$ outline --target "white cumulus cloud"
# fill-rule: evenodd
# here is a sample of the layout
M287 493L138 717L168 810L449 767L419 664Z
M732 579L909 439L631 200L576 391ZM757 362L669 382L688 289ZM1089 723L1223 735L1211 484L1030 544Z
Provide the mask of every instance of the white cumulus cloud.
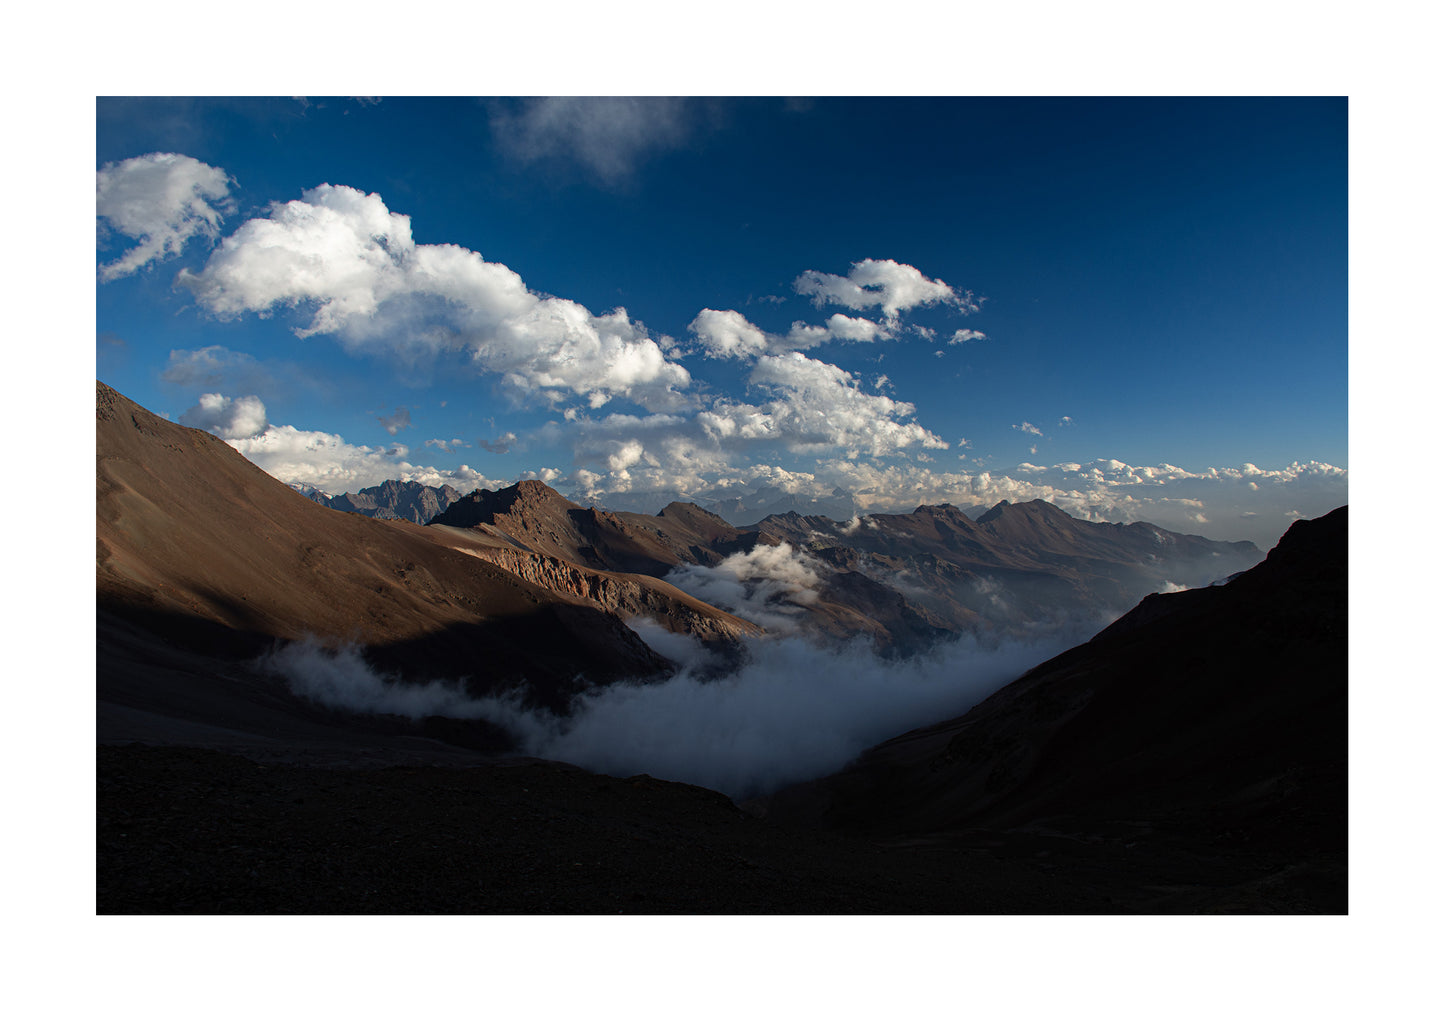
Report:
M895 336L891 331L870 320L834 314L821 326L809 326L795 321L787 336L779 343L781 347L793 349L811 348L829 341L836 340L867 343L877 340L890 340Z
M448 440L437 438L424 440L424 445L449 453L455 453L458 447L468 447L469 445L459 438L455 438Z
M500 374L509 390L555 403L577 395L597 407L618 395L655 409L683 403L690 376L684 367L667 359L661 346L621 308L597 317L576 302L533 294L514 271L461 246L416 244L408 216L390 211L379 195L327 184L304 192L301 199L272 206L268 217L250 219L222 241L199 274L182 270L177 283L190 291L201 306L223 318L249 312L267 316L281 308L305 308L310 320L295 330L298 337L332 334L351 350L391 352L411 359L448 351L467 353L481 371Z
M890 260L867 259L854 263L847 277L812 270L804 271L793 283L796 292L812 299L816 306L833 303L857 310L878 306L887 320L896 321L900 313L921 305L947 304L966 312L977 310L977 304L971 292L960 294L940 279L929 279L913 266Z
M698 336L706 355L716 358L736 357L741 358L811 348L830 341L868 342L894 339L894 333L870 320L835 314L822 325L809 325L797 320L786 335L775 335L763 331L736 311L703 309L687 328Z
M204 429L226 440L245 438L261 434L267 427L266 411L263 402L255 396L247 396L233 399L218 393L201 394L199 402L181 415L180 424Z
M968 329L958 329L949 339L949 344L960 344L977 340L986 340L986 334L976 330Z
M863 451L875 456L897 451L916 443L926 448L947 449L948 444L915 422L901 423L893 418L913 415L914 405L862 392L852 374L836 366L793 352L784 355L764 357L757 362L749 378L752 384L772 387L782 395L767 406L782 429L790 449L818 446L847 447L851 456Z
M138 243L118 259L101 266L100 277L103 282L126 276L155 261L178 255L188 240L200 236L215 240L223 217L234 208L228 192L230 181L224 171L185 155L173 153L154 153L104 165L97 173L96 188L97 216L106 228Z
M450 484L466 493L482 486L496 487L500 484L464 464L448 471L408 462L409 448L400 442L383 447L351 444L338 434L301 430L289 425L268 424L263 402L255 396L232 398L213 393L202 395L198 403L181 415L180 423L206 429L222 439L271 476L285 483L307 483L333 495L379 484L387 480L414 481L435 486Z
M580 417L566 431L554 430L553 437L570 439L575 462L589 469L578 485L585 494L669 489L684 492L706 488L710 480L735 480L752 470L735 462L770 447L817 456L876 457L896 454L912 448L946 449L949 444L910 418L914 405L863 391L853 373L796 352L759 357L749 376L750 384L770 395L758 404L719 398L697 414L609 415L599 419Z
M739 311L703 309L687 328L698 336L707 354L711 357L741 357L760 354L766 350L772 339L767 334L751 323Z

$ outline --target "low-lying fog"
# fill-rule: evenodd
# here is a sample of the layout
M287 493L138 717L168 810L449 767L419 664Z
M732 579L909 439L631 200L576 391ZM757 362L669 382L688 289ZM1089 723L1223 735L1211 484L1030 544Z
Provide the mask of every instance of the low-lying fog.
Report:
M633 626L659 652L680 664L682 673L661 684L614 684L582 696L567 718L524 708L512 699L472 699L459 685L402 683L371 670L357 648L328 650L315 643L286 644L267 656L264 667L284 677L295 694L333 708L360 712L491 720L515 733L525 753L617 776L640 774L699 785L742 799L833 772L869 746L910 729L956 716L1030 667L1087 638L1100 627L1060 629L1034 640L985 645L966 637L905 660L881 661L865 639L827 647L792 636L750 642L747 663L727 677L694 677L701 649L694 641L643 622Z
M986 642L967 635L901 660L880 658L867 638L825 644L805 637L805 605L816 599L823 578L816 562L785 544L734 554L715 567L681 566L668 577L679 588L761 625L769 635L747 642L745 662L729 675L717 677L717 658L696 641L641 618L628 623L655 651L677 664L679 673L662 684L612 684L579 697L567 718L523 707L515 698L472 699L461 685L405 683L375 672L356 648L329 650L315 643L289 644L265 657L263 667L285 678L294 694L332 708L358 712L489 720L512 731L526 753L618 776L640 774L704 786L741 799L835 772L865 748L909 730L955 717L1031 667L1093 636L1114 616L1095 615L1046 624L1014 623L1012 638Z

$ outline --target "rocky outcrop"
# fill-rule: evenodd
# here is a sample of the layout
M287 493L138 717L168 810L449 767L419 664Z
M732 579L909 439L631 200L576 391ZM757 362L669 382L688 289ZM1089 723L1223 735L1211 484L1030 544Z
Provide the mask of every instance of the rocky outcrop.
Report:
M643 577L629 577L576 566L551 556L503 548L475 549L475 554L521 578L555 593L569 595L621 616L650 618L672 632L688 635L712 647L727 650L735 649L742 638L760 635L762 631L752 623L696 600L664 582Z
M691 504L672 503L654 516L631 513L616 513L573 503L540 481L528 480L494 492L482 488L464 497L432 520L430 524L467 529L486 528L516 544L581 567L623 573L663 577L677 566L688 564L715 565L727 556L762 543L777 544L770 536L737 529L719 517Z

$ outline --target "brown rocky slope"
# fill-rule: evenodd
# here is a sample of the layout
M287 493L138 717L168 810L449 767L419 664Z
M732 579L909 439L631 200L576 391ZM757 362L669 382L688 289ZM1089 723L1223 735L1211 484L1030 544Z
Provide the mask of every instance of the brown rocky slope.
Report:
M327 642L357 644L382 669L417 680L463 679L475 694L520 687L537 701L556 705L575 689L578 678L599 684L620 678L664 678L670 667L614 615L542 587L450 546L434 532L407 522L377 520L327 509L274 480L216 437L166 421L97 383L97 606L102 630L125 628L150 635L158 644L231 659L253 656L270 643L314 637ZM105 697L108 653L104 637L98 647L99 689Z
M476 490L433 519L428 526L464 530L494 546L508 546L534 555L537 562L523 562L528 571L541 571L547 586L556 586L556 574L563 574L567 583L597 582L601 571L612 586L630 580L645 590L645 600L679 591L661 579L683 566L715 566L728 556L782 543L767 531L739 529L692 503L673 502L653 516L578 506L541 482L525 481L495 492ZM928 647L964 626L950 626L913 606L901 593L843 562L809 554L808 563L818 574L817 594L788 606L805 618L806 633L833 641L867 636L883 653L907 652ZM735 629L718 629L715 621L695 621L660 602L643 612L667 628L728 647L727 640L761 632L754 624L734 617ZM516 572L515 563L493 550L482 555Z

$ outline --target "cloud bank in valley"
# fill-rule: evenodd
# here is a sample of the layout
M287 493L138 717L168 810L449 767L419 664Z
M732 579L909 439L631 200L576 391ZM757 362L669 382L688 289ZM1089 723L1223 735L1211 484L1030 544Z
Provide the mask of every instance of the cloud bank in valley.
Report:
M703 680L684 675L656 685L618 685L584 699L571 721L557 726L514 724L522 732L525 750L621 777L638 773L702 785L742 799L836 771L866 748L910 729L961 713L1026 670L1073 643L1008 644L989 651L968 639L906 661L882 663L866 644L856 642L829 650L792 637L759 643L746 667L726 678Z
M259 660L261 668L283 679L295 695L327 708L345 712L398 715L418 719L430 716L444 716L459 719L477 719L486 716L488 705L469 697L461 686L439 682L410 683L378 673L367 663L360 649L353 645L328 648L313 640L303 640L278 647Z
M1056 639L986 646L966 638L905 661L882 662L864 640L824 647L796 638L775 638L752 644L747 663L732 675L708 679L685 672L659 684L616 684L580 698L569 718L559 718L523 708L512 699L469 699L460 687L438 683L410 686L372 671L356 649L328 650L311 643L282 646L263 662L298 695L325 706L348 711L489 720L512 731L526 754L573 763L594 771L619 776L641 774L700 785L742 799L835 771L864 749L910 729L959 714L1029 668L1075 643L1062 635ZM691 648L663 635L651 641L683 660Z
M640 774L701 785L742 799L836 771L867 747L914 728L956 716L1035 665L1088 638L1109 622L1110 616L1079 616L1031 626L1024 638L963 636L907 658L881 659L868 637L824 641L807 635L800 606L817 600L823 577L815 560L785 544L735 553L714 567L680 566L667 577L674 585L763 627L769 635L746 643L744 659L729 673L719 673L719 658L696 640L640 618L628 623L651 647L676 665L678 673L665 682L614 684L582 693L566 718L526 708L514 697L471 698L460 684L402 682L373 670L356 647L328 649L312 641L283 645L262 659L263 668L284 679L295 695L342 711L487 720L509 730L522 752L618 776Z
M793 633L798 632L798 620L803 614L801 606L815 602L824 578L814 561L788 544L758 545L748 551L731 554L715 566L683 565L667 575L667 581L694 597L751 621L772 632Z

